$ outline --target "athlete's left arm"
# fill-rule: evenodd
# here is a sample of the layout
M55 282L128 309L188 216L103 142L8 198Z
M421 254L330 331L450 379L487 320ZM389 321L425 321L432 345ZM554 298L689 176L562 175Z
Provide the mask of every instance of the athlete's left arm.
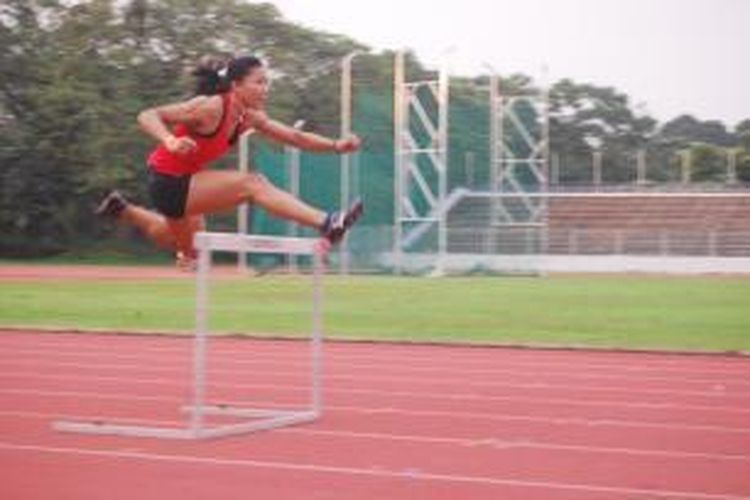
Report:
M308 151L319 152L352 153L360 148L361 140L355 135L333 139L309 132L305 132L272 119L262 112L255 112L251 117L250 126L269 139Z

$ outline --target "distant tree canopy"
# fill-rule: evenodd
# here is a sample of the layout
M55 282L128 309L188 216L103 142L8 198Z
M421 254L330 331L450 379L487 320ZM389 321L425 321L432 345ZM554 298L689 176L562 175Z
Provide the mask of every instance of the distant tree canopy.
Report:
M272 4L252 4L242 0L215 0L207 3L188 0L94 0L74 2L59 0L4 0L0 10L0 149L0 256L55 254L100 238L105 230L91 215L91 209L103 192L116 185L144 200L144 158L153 142L138 131L134 118L140 109L188 96L192 85L187 71L203 54L238 54L252 52L268 59L275 80L269 114L285 122L305 117L308 128L330 136L338 130L338 65L342 57L353 50L370 50L351 38L305 28L287 21ZM627 96L612 88L561 80L550 89L552 150L574 155L596 146L621 153L656 143L685 148L695 143L716 147L738 147L738 171L750 179L750 118L730 132L722 123L681 116L660 127L652 118L635 114ZM392 53L370 54L358 76L390 90L392 74ZM450 98L482 105L471 80L457 78ZM521 74L504 78L506 88L530 88L531 80ZM392 130L372 130L368 142L391 144ZM426 71L412 54L408 59L408 73L415 74ZM390 115L393 103L383 101L374 112Z
M271 4L250 4L237 0L198 2L182 0L91 0L68 7L60 0L7 0L0 8L0 163L0 255L48 254L65 250L85 236L95 238L100 230L90 215L92 206L101 193L115 185L143 196L143 162L151 141L137 130L135 117L142 108L187 97L191 84L187 75L192 65L204 54L254 52L271 60L275 78L275 97L270 111L282 120L306 115L328 124L336 122L337 88L317 86L315 100L298 91L337 63L344 54L364 46L344 37L308 30L285 21Z
M737 141L737 136L728 131L726 127L723 123L714 120L708 121L701 121L689 115L681 115L665 124L661 129L660 134L665 140L675 140L684 143L700 142L720 146L730 147L736 145Z

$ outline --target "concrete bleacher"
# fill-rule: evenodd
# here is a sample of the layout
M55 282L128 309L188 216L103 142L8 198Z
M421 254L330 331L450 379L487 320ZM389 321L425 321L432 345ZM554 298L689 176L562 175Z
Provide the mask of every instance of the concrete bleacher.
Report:
M448 216L448 248L450 252L515 254L520 253L540 253L571 255L656 255L742 257L750 257L750 191L679 191L661 191L589 192L557 192L546 198L546 224L523 224L523 220L531 220L529 207L521 200L502 200L502 208L514 223L496 223L497 198L467 196L453 207ZM544 203L538 199L531 203L532 207Z
M549 253L597 253L682 255L750 256L750 193L658 193L650 192L588 196L569 196L549 198Z
M710 197L693 193L682 195L671 193L661 196L657 193L644 194L630 193L626 196L620 196L603 194L597 197L579 197L573 196L550 199L549 213L551 225L559 227L573 227L635 229L655 228L660 229L695 229L697 225L700 229L728 230L750 230L750 193L746 196L738 196L734 193L723 195L713 192Z

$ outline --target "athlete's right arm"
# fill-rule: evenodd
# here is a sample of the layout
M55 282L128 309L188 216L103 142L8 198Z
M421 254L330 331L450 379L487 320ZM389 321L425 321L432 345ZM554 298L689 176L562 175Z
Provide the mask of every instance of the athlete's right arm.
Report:
M142 130L165 146L170 151L176 153L187 153L196 147L195 141L188 137L175 137L169 128L169 124L182 123L192 128L199 128L211 110L206 105L208 100L206 96L198 96L190 100L146 109L138 114L138 122Z

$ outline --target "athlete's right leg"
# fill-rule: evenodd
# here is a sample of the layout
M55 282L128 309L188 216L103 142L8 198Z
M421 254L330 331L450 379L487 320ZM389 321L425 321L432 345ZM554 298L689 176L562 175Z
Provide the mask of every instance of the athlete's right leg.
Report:
M303 225L317 229L332 244L338 243L351 226L359 219L363 212L363 204L358 200L345 211L326 213L305 203L301 200L275 186L259 173L244 174L236 171L203 171L192 176L186 207L186 214L200 214L226 210L245 202L250 202L262 207L274 216L294 221Z
M326 213L305 203L299 199L275 186L259 173L244 174L236 171L218 171L206 170L192 176L185 212L190 215L218 212L228 210L244 202L250 202L262 207L274 216L294 221L303 225L318 229L322 227L327 217Z

